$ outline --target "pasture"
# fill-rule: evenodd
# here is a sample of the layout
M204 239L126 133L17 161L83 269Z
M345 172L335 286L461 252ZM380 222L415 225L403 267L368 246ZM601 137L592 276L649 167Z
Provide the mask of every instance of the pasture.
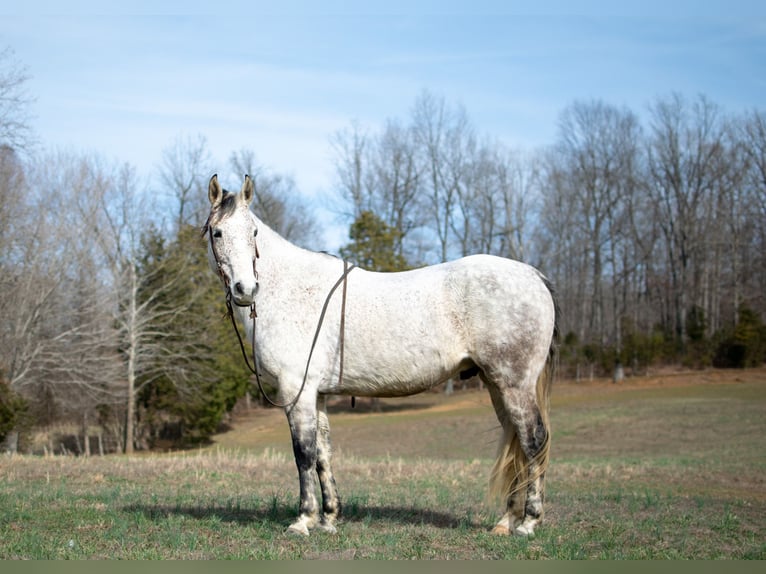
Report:
M488 532L499 516L500 505L487 500L486 485L499 431L486 391L460 391L449 397L434 393L383 402L383 413L372 413L363 399L352 412L346 399L331 409L336 478L344 506L337 536L318 533L303 539L284 533L298 505L298 484L287 425L282 412L257 410L235 422L233 430L217 436L215 445L191 452L82 458L13 456L0 458L0 559L28 558L343 559L596 559L766 559L766 369L742 371L710 371L632 379L616 386L607 381L579 383L558 381L554 384L551 413L553 443L547 483L545 520L533 539L497 537Z

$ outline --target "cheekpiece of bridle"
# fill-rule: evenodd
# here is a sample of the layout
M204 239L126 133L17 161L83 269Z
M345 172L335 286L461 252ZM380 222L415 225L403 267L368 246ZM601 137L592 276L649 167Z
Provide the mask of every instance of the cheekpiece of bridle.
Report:
M212 230L210 226L210 217L203 228L203 233L208 235L210 246L219 276L224 284L226 291L227 307L231 315L233 297L231 291L231 281L224 269L215 244ZM256 241L254 248L254 255L252 261L254 275L256 279L256 293L258 288L258 274L256 266L256 262L260 255ZM241 305L233 301L237 306L243 307L247 306L251 307L253 315L255 314L255 302L249 305ZM257 235L257 227L254 235Z

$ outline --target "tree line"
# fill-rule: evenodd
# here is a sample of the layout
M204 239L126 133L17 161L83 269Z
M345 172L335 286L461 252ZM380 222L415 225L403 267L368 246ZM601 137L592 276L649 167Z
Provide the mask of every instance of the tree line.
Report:
M611 372L618 365L638 372L659 361L728 366L760 365L766 357L763 318L766 305L766 114L757 110L733 117L703 96L689 100L678 94L655 100L643 121L632 111L599 101L575 102L561 112L556 141L542 150L511 150L489 136L478 134L465 109L423 91L406 119L390 119L377 131L354 122L330 138L335 165L334 200L349 226L349 239L340 254L371 269L395 271L482 252L528 261L542 270L554 283L561 308L561 359L563 370L575 376ZM0 277L0 438L11 448L57 452L130 451L204 441L218 429L236 403L250 395L251 382L226 320L220 287L210 270L200 228L207 214L205 186L215 166L204 136L178 138L163 151L153 184L141 177L132 166L91 154L40 148L29 129L28 110L33 100L25 91L26 72L7 51L0 53ZM305 246L318 247L319 223L292 178L261 166L250 149L230 153L229 169L254 178L257 215L288 239Z
M249 394L250 378L230 330L220 285L210 271L201 226L207 214L206 183L213 168L204 137L178 139L165 150L158 175L162 192L152 192L132 167L95 156L63 151L41 151L25 159L10 146L0 147L0 212L4 233L0 235L0 312L4 320L0 332L0 437L14 429L27 429L26 439L32 440L34 428L48 438L33 447L55 453L63 449L88 454L93 449L122 452L205 441L220 425L237 401ZM292 241L307 241L315 235L315 224L302 204L297 204L293 181L252 164L252 151L238 151L229 158L233 170L251 172L256 183L259 215ZM69 444L60 442L61 422L69 423Z
M481 252L524 260L540 268L554 283L561 308L562 367L574 376L643 370L657 361L681 362L690 366L752 366L766 360L766 336L763 323L766 287L766 112L756 109L734 116L703 95L692 98L677 94L656 98L640 116L635 111L599 100L575 101L560 112L555 142L539 150L511 150L490 136L478 134L464 109L426 91L418 97L408 118L390 120L376 132L354 123L333 137L338 189L357 226L375 216L376 224L367 224L373 237L383 229L389 236L390 254L414 267Z

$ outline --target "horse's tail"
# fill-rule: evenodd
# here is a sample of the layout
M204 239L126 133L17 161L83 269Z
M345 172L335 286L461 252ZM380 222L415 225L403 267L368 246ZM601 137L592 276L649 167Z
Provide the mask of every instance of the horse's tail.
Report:
M559 311L557 302L550 284L544 279L553 299L555 318L553 332L546 362L536 382L536 401L540 416L538 427L542 424L544 436L537 452L530 460L523 451L520 439L512 424L503 425L503 436L500 443L498 453L490 475L490 494L506 501L517 495L520 507L524 508L527 488L532 482L544 476L548 466L551 440L549 417L550 391L555 374L557 361L558 321Z

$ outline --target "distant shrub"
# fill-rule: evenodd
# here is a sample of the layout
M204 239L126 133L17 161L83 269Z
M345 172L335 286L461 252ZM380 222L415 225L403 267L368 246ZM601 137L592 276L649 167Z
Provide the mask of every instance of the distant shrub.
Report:
M24 419L28 408L26 401L19 395L13 391L7 383L0 381L0 443L2 443L10 432L14 430Z
M745 305L741 305L738 311L738 322L731 332L721 334L713 359L713 366L720 368L742 368L760 366L766 359L766 329L760 316Z

